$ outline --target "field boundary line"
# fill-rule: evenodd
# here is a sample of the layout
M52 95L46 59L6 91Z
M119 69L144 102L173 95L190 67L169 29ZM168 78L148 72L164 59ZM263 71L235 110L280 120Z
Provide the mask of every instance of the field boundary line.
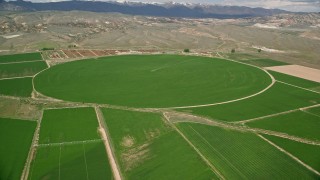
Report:
M243 124L254 121L265 119L271 117L273 117L287 114L292 113L297 111L301 111L306 112L302 109L306 109L311 108L315 106L320 106L320 104L318 104L316 105L308 106L300 108L290 110L268 115L255 118L244 120L233 122L233 124Z
M102 113L98 106L96 106L94 107L97 118L99 125L99 130L101 137L103 140L106 150L109 161L113 174L115 180L122 180L122 176L121 175L119 166L116 160L116 155L115 157L113 149L111 146L111 139L107 131L107 127L104 121L104 118Z
M165 112L164 111L163 115L166 120L180 135L196 152L201 158L211 169L219 178L220 179L225 180L224 176L217 170L205 156L201 153L199 149L195 147L196 146L192 144L192 143L178 128L170 121Z
M48 60L45 60L46 65L47 63L48 68L50 68L51 67L49 63L48 64Z
M300 109L292 109L294 110L290 110L278 113L268 115L259 117L246 120L239 121L235 122L232 123L236 124L243 124L254 121L265 119L271 117L273 117L287 114L298 111L300 111Z
M294 87L308 91L315 93L320 94L320 92L315 91L310 89L305 88L295 85L288 83L282 81L276 80L277 82L288 85Z
M64 142L58 143L54 143L42 144L38 144L37 147L45 147L54 146L69 145L76 145L80 144L95 143L103 141L100 139L92 139L94 140L90 140L76 141Z
M32 160L33 160L36 155L37 145L38 145L39 137L41 122L43 118L43 114L44 112L42 109L41 114L41 115L38 121L37 120L37 125L35 130L34 133L31 145L30 146L29 152L27 157L23 171L20 179L23 180L27 180L30 172L30 168Z
M12 62L0 63L0 65L10 64L14 64L27 63L38 62L43 61L45 60L35 60L33 61L24 61Z
M266 138L259 134L256 135L258 136L262 139L276 148L287 155L300 164L306 168L319 176L320 176L320 173L314 169L310 166L306 164L298 158L293 155L284 149L272 142Z
M17 77L10 77L4 78L0 78L0 80L5 80L16 79L29 78L33 78L33 76L21 76Z
M286 133L268 130L257 128L253 128L246 126L241 126L237 124L232 123L228 123L220 121L213 120L202 117L192 115L178 112L180 113L174 112L176 113L172 113L174 117L175 116L178 116L183 117L183 120L177 120L173 123L185 122L190 123L195 123L224 128L243 132L247 132L265 134L279 137L292 140L294 141L303 143L308 144L320 146L320 141L316 140L312 140L295 136L286 134Z

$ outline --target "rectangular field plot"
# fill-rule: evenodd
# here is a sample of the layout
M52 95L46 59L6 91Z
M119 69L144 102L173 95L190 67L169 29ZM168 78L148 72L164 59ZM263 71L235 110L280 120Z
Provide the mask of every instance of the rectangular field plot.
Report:
M33 180L44 179L75 179L79 180L84 179L112 179L112 174L104 146L103 142L98 142L94 143L87 143L72 145L65 145L38 147L36 157L32 162L29 175L29 179Z
M24 54L20 54L4 55L0 56L0 63L19 62L30 61L32 61L42 60L41 54L39 53L26 53Z
M118 160L124 178L127 179L216 179L215 175L211 170L181 136L162 120L161 115L157 114L138 112L134 112L119 110L102 109L115 150L115 154Z
M278 72L305 79L313 81L318 82L320 83L320 70L303 66L297 65L285 65L287 66L282 66L268 67L267 69Z
M282 152L280 151L270 144L254 134L227 130L221 128L191 123L180 123L176 125L192 143L198 148L226 179L316 179L318 176L301 165Z
M250 119L273 114L290 110L304 107L320 103L320 94L315 93L311 92L284 84L279 83L275 83L270 89L263 93L253 97L243 100L235 102L220 105L204 107L185 109L179 110L189 112L203 116L207 116L211 118L220 120L229 121L237 121Z
M0 144L1 142L0 151L0 179L20 179L25 163L27 159L32 140L37 123L34 121L21 120L4 118L0 118Z
M283 82L287 83L304 88L310 89L314 89L319 91L320 93L320 83L296 77L281 73L273 71L268 71L275 79Z
M284 62L278 61L277 61L270 59L253 59L249 60L244 60L240 61L242 62L250 64L261 67L279 66L283 65L287 65L289 64Z
M15 96L26 97L30 97L33 89L32 86L32 77L28 77L24 78L9 79L1 80L0 78L0 94L5 95Z
M77 141L82 141L89 140L100 139L97 129L98 129L98 124L95 112L93 108L68 108L66 109L59 109L45 110L44 113L43 118L41 122L40 135L39 143L42 144L57 143Z
M23 76L32 76L44 69L48 67L44 61L37 61L35 62L18 63L10 64L0 64L0 78L20 77Z
M320 172L320 146L306 144L286 139L273 136L263 135L263 136L288 152L296 157L300 160L314 169L319 172Z
M287 134L296 136L313 140L320 140L320 116L316 116L302 111L296 111L298 112L293 112L291 113L258 120L246 123L247 126L258 128L276 131L281 132L283 132Z

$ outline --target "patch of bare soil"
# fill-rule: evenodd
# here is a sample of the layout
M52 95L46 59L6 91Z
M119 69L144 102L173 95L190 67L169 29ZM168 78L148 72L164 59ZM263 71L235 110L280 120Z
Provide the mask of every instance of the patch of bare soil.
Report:
M133 137L129 136L124 136L122 139L121 144L120 142L121 146L128 148L133 146L135 142L135 139Z
M148 146L150 145L146 143L146 144L141 145L134 148L130 149L126 151L121 154L121 159L124 165L124 170L127 171L131 170L132 168L136 167L141 164L146 160L150 158L150 152Z
M297 77L313 81L318 82L320 82L320 70L303 66L297 65L286 65L282 66L278 66L268 67L266 69L282 73Z

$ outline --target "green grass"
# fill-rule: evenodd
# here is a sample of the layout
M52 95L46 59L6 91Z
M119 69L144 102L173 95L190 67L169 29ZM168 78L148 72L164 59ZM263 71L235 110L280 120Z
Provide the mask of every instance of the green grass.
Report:
M160 115L150 113L134 112L119 110L103 109L103 112L115 150L115 153L120 165L123 176L127 179L215 179L217 178L210 169L180 135L162 120Z
M287 133L287 134L296 136L304 138L316 140L320 140L320 116L315 116L311 114L306 113L302 111L296 111L298 112L294 112L287 114L277 116L263 119L246 123L247 126L258 128L270 130Z
M287 65L289 64L284 62L278 61L277 61L270 59L252 59L250 60L243 60L242 62L250 64L261 67L267 67L276 66Z
M303 162L307 164L319 172L320 172L320 146L306 144L286 139L273 136L265 135L263 135L263 136L282 148L299 159Z
M41 53L28 53L24 54L20 54L4 55L0 56L0 63L17 62L27 61L31 61L42 60L42 58L40 54Z
M34 75L47 67L46 63L43 61L39 61L35 62L18 63L12 64L0 64L0 78L18 77L25 76L30 76Z
M25 78L10 79L4 80L0 80L0 94L14 96L26 97L30 97L32 92L32 79L31 77L27 77Z
M0 151L0 179L7 180L11 180L20 179L28 154L31 144L33 136L34 131L37 123L34 121L21 120L4 118L0 118L0 144L1 142Z
M187 137L207 158L223 175L227 179L315 179L319 177L315 174L314 174L268 143L254 134L222 129L217 127L208 126L199 124L185 123L179 123L177 126Z
M57 65L39 74L35 79L35 88L40 92L46 95L60 99L81 102L90 102L137 107L168 107L205 104L224 101L250 95L263 89L272 82L270 77L264 72L259 69L249 66L231 61L204 57L182 56L176 55L130 55L126 56L121 56L105 57L97 59L85 60L73 62Z
M98 124L95 112L93 108L68 108L66 109L61 109L45 110L44 113L43 118L41 122L40 137L39 142L40 144L55 143L63 142L80 141L95 139L99 139L98 132L97 133Z
M36 157L32 163L29 179L59 179L59 171L60 173L60 179L87 179L87 177L90 179L112 179L112 174L111 170L103 143L101 142L99 143L92 143L72 145L61 146L57 146L39 147L37 151ZM60 166L58 165L60 160Z
M306 112L312 113L313 114L317 116L320 116L320 107L314 107L316 108L311 108L306 110Z
M302 89L279 83L275 83L275 85L265 92L257 96L252 97L248 99L243 100L231 103L213 106L184 109L179 110L181 111L190 112L197 115L206 116L215 119L227 121L237 121L249 119L263 116L277 113L290 110L308 106L320 103L320 95L316 93L307 91Z
M270 74L276 78L274 79L284 82L301 87L306 88L307 88L311 89L320 87L320 83L304 79L292 76L277 72L273 71L269 71Z

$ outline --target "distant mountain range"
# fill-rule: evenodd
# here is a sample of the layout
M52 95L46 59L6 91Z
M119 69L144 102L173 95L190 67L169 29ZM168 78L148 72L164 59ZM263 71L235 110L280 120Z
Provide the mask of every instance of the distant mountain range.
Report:
M111 1L107 2L91 1L69 1L51 2L43 3L29 2L21 0L7 2L0 0L0 11L45 11L49 10L64 11L80 10L78 11L105 12L113 12L134 15L156 16L169 17L203 18L217 18L221 19L234 18L241 18L258 17L276 15L274 14L288 13L287 11L276 9L253 8L241 6L226 6L214 5L192 4L167 3L163 4L151 3L127 2L120 3Z

